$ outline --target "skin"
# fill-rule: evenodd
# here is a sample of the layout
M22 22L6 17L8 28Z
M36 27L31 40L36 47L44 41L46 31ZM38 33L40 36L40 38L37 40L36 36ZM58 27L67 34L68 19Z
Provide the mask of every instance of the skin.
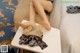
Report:
M46 11L49 12L53 11L52 10L52 9L53 3L52 5L51 1L43 0L38 0Z
M29 21L26 25L26 23L22 24L20 24L21 27L25 29L27 27L33 25L35 25L35 11L33 7L33 3L31 1L30 6L30 12L29 17L30 15Z
M35 23L35 12L32 1L30 4L30 22Z
M22 24L19 25L24 28L25 28L31 25L35 24L35 11L36 11L38 15L39 15L41 20L43 20L41 22L42 26L46 28L47 30L51 30L51 27L47 18L45 11L44 12L45 8L49 13L50 12L52 8L50 9L48 9L50 8L46 9L48 7L44 7L47 6L43 3L45 2L47 5L51 6L51 3L49 1L43 0L43 2L38 0L32 0L30 4L30 17L29 18L30 22ZM34 10L34 8L35 8L35 9Z
M44 10L44 9L41 4L38 0L32 0L33 3L36 10L42 21L42 25L48 30L52 29L51 28L51 27L47 18L47 16Z

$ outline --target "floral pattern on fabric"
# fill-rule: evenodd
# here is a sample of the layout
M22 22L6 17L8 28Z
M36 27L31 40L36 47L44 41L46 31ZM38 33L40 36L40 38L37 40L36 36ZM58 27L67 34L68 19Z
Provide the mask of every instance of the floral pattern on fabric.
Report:
M14 27L14 14L16 7L16 6L18 2L17 0L0 0L0 43L5 40L11 40L11 38L13 38L15 34Z

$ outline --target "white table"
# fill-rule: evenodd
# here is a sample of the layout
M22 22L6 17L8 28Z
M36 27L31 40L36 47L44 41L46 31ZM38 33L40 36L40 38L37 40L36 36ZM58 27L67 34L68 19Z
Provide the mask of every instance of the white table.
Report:
M39 51L40 53L61 53L60 31L57 29L56 28L53 28L50 31L47 31L43 35L45 35L43 36L43 40L48 44L48 47L46 49L43 50L40 49L40 47L35 47L35 48L29 47L25 45L19 45L19 38L22 35L22 31L24 30L20 26L11 44L16 47L21 48L21 49L31 50L31 51L37 51L38 52ZM23 22L25 22L25 20ZM44 37L44 36L46 36Z
M60 31L58 29L54 28L53 29L53 33L52 31L53 35L50 37L46 36L51 39L52 39L51 42L49 40L50 46L52 48L48 48L47 51L46 49L44 53L61 53L61 48L60 35ZM53 42L52 44L50 43Z

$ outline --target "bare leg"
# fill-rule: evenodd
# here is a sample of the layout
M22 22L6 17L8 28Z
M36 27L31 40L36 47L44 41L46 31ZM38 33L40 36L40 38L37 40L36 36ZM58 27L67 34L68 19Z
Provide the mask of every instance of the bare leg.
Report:
M21 27L25 28L31 25L35 25L35 13L32 2L30 4L30 9L29 18L29 22L26 24L27 23L21 24L20 23Z
M38 0L32 0L35 8L38 14L41 18L42 21L41 22L44 27L48 30L52 29L51 28L51 27L48 20L45 12L41 4Z
M35 12L32 1L30 4L30 22L35 23Z
M43 7L47 12L51 12L53 7L53 3L52 5L51 1L43 0L39 0L39 1Z

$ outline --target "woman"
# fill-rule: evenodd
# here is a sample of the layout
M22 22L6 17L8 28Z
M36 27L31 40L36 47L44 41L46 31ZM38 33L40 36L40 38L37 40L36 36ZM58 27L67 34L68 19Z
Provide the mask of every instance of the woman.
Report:
M48 30L52 29L51 28L51 27L48 20L49 15L48 15L52 10L52 6L53 6L51 2L52 1L42 0L20 0L17 7L15 11L14 19L15 25L15 31L18 27L19 26L20 26L24 28L25 28L36 23L36 22L40 24ZM20 24L22 20L29 20L28 24L24 23L26 24ZM29 53L28 51L20 49L20 52L24 53L28 52ZM49 13L46 15L45 11ZM34 52L29 52L32 53ZM48 7L47 8L47 6L48 6Z

